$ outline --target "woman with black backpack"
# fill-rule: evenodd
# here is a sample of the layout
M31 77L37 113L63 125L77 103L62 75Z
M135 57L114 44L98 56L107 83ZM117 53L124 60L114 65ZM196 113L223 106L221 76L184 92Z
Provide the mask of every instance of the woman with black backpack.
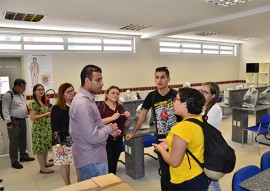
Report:
M169 190L198 191L207 191L211 179L206 176L203 170L197 163L190 155L186 154L186 149L189 149L198 160L202 163L204 163L204 135L201 126L185 119L192 118L203 121L201 113L202 113L205 102L205 98L198 90L190 88L180 88L174 102L174 106L175 114L181 116L183 120L174 126L172 128L169 134L164 141L159 144L154 144L156 150L161 154L163 158L170 166L170 172L171 178L169 186Z

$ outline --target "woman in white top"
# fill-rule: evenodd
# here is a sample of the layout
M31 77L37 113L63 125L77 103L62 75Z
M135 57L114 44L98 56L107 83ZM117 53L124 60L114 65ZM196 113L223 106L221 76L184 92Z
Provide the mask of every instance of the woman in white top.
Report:
M220 107L217 103L218 100L220 95L220 90L218 85L214 82L205 82L202 86L201 90L200 91L204 96L206 100L205 104L204 109L203 115L207 115L208 117L208 123L209 123L219 130L220 130L221 123L222 119L222 112ZM209 186L208 191L221 191L221 189L218 180L212 180Z

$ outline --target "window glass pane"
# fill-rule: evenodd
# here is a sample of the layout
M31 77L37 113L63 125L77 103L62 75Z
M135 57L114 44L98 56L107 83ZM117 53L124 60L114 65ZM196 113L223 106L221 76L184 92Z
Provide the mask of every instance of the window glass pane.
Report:
M220 49L225 50L233 50L235 48L232 46L220 46Z
M64 45L24 45L24 49L27 50L64 50Z
M219 49L219 46L217 45L208 45L204 44L203 47L203 49Z
M102 47L100 46L81 46L75 45L77 46L70 45L69 47L68 45L68 50L96 50L101 51L102 49Z
M183 53L201 53L201 50L199 49L183 49Z
M20 41L21 40L21 36L19 35L0 35L0 41Z
M0 44L0 49L3 50L21 50L21 44Z
M180 43L178 42L160 42L160 46L165 47L180 47Z
M114 46L104 46L104 50L107 51L130 51L131 52L132 51L132 47L128 47Z
M222 51L224 50L220 51L220 54L227 55L234 55L233 52L234 51Z
M160 48L160 52L167 52L170 53L168 52L175 53L180 53L180 49L174 48Z
M101 44L101 38L78 38L74 37L76 38L67 38L68 42L71 43L88 43L97 44Z
M25 36L27 37L23 37L23 41L28 42L63 42L63 38L61 37L43 37L29 36Z
M182 41L181 39L174 39L173 41L170 39L164 39L160 40L160 52L173 53L193 53L202 54L200 53L209 54L225 54L229 55L236 56L235 47L238 45L234 44L229 44L227 45L222 43L222 44L204 41L200 42L186 40Z
M219 54L219 50L203 50L203 54Z
M132 41L131 40L123 39L103 39L104 44L124 44L131 45L132 43Z
M182 47L185 48L201 48L201 44L189 43L184 42L183 44L182 42Z

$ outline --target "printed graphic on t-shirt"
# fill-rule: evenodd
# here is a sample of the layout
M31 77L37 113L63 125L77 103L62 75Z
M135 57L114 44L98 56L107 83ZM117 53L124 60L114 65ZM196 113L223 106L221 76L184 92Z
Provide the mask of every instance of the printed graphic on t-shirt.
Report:
M170 130L176 123L176 117L174 114L173 102L172 98L167 100L155 103L154 106L156 116L157 126L157 133L160 135L167 135Z

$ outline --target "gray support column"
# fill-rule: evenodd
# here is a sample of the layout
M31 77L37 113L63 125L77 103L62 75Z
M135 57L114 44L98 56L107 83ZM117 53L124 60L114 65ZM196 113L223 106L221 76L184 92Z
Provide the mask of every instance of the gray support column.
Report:
M140 137L134 137L134 138L130 140L125 142L125 170L126 174L135 180L142 178L145 176L144 161L144 143L143 136L138 136Z
M240 143L242 143L242 130L247 127L248 127L248 111L243 110L233 109L232 116L232 141ZM247 143L247 133L246 131L244 132L243 143Z

